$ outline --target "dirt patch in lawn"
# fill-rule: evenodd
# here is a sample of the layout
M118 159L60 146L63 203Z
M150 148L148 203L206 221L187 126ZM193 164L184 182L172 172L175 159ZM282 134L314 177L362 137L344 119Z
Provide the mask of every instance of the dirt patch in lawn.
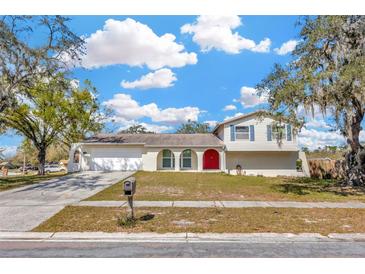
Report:
M331 233L365 233L365 209L322 209L270 208L149 208L137 208L136 213L137 222L132 226L118 226L118 217L126 217L126 208L78 207L69 206L33 230L34 231L60 232L93 231L116 232L155 232L159 233L176 232L188 232L203 233L207 232L222 233L242 233L263 232L284 233L288 232L295 233L320 233L324 235Z

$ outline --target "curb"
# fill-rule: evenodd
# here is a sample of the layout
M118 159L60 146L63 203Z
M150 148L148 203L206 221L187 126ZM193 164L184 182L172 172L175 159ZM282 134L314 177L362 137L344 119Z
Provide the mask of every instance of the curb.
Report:
M332 233L326 236L316 233L302 233L298 234L288 233L167 233L163 234L155 233L132 233L120 232L116 233L96 232L58 232L54 233L50 232L0 232L0 241L71 241L80 242L84 241L103 242L193 242L245 242L249 243L262 242L334 242L352 242L354 241L365 242L365 233L354 233L348 234Z

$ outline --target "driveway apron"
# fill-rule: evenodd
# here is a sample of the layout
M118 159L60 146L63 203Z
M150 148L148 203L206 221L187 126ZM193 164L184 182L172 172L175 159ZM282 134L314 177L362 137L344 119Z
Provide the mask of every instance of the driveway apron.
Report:
M66 206L70 204L76 203L104 189L133 174L133 172L84 172L82 173L72 174L40 183L7 191L0 192L0 231L29 231L61 210Z

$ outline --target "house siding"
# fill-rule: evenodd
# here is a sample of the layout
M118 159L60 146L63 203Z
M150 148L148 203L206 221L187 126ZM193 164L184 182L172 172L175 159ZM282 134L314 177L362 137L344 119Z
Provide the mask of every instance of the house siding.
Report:
M262 152L257 151L253 152L226 152L226 172L230 174L237 175L236 165L241 165L242 171L249 175L277 176L281 175L284 176L299 176L302 174L296 171L296 160L299 159L299 152L282 151L278 151Z
M162 171L162 151L170 148L175 158L175 167L168 170L181 171L204 171L203 164L204 152L209 149L216 149L219 154L219 169L213 171L224 171L233 175L237 174L236 166L240 165L244 174L251 175L276 176L280 175L289 176L308 176L309 172L305 154L299 152L296 136L290 127L285 128L291 132L291 138L283 139L280 146L276 140L270 140L269 135L273 119L268 118L258 119L256 113L233 119L219 125L213 134L205 135L156 135L109 135L100 137L84 143L73 144L69 155L70 159L68 167L69 172L89 170L103 170L107 171L118 170L131 170ZM192 159L192 168L187 170L180 168L180 155L185 148L193 150ZM249 126L249 138L245 140L238 139L230 135L235 132L235 126ZM80 152L81 158L79 163L73 163L73 155L76 150ZM303 173L297 172L296 162L300 158L303 162Z
M292 140L290 141L283 139L281 145L278 144L277 140L268 140L267 126L272 124L273 119L268 118L264 118L261 120L254 116L252 117L246 117L239 120L234 121L230 123L224 124L224 138L227 151L298 151L297 141L295 136L292 132ZM251 131L254 126L254 140L239 140L231 141L230 134L231 136L231 126L251 126Z

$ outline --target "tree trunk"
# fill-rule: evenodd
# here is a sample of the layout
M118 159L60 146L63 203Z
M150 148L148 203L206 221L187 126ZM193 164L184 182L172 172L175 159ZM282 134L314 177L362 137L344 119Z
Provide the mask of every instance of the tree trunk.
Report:
M39 149L38 154L38 160L39 164L38 169L38 175L45 175L45 169L46 153L46 148L43 147Z
M348 152L345 154L346 168L346 173L345 184L351 186L365 186L365 149L360 143L359 137L361 129L361 123L363 119L363 113L356 113L350 120L348 124L347 130L347 141L349 148Z

